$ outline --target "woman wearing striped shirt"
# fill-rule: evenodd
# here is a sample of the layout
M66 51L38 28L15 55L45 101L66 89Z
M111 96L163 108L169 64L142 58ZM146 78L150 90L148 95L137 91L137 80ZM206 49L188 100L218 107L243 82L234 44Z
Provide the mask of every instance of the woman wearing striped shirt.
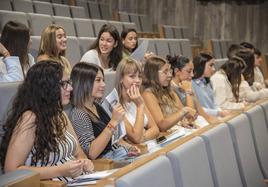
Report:
M71 78L73 82L73 88L74 86L73 94L72 103L74 107L71 112L70 117L74 128L78 136L79 141L84 151L90 159L103 158L107 158L115 160L119 160L128 155L128 151L120 144L112 145L112 138L113 134L118 130L117 126L123 119L125 112L123 108L120 104L116 104L113 108L111 119L102 107L97 101L103 97L104 93L105 86L104 79L104 74L102 68L94 64L82 62L83 63L78 63L74 66L71 74ZM134 147L128 146L132 149Z
M57 178L60 180L67 181L69 177L74 177L78 176L84 172L88 172L93 170L93 165L83 152L78 143L77 138L70 122L67 116L63 111L63 106L69 103L70 97L70 93L72 89L71 83L64 71L62 65L58 63L49 61L44 61L41 63L35 64L28 72L26 79L19 88L13 103L11 111L8 116L4 126L5 134L2 141L0 154L1 162L5 172L12 171L18 169L29 169L39 172L41 179L46 179Z

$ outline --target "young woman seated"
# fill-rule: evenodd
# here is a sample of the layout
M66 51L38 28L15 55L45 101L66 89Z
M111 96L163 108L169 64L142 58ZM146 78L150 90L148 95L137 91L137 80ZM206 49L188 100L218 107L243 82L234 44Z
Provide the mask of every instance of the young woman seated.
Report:
M167 57L173 71L173 77L171 83L171 85L174 90L184 106L188 106L195 109L203 120L205 119L207 122L212 124L219 123L219 120L215 117L206 113L200 104L192 89L192 83L193 71L194 67L193 62L188 59L188 58L181 56L175 56L173 57L169 56ZM202 124L198 124L201 125L202 127Z
M231 112L231 111L222 109L216 104L214 94L213 92L211 83L210 78L215 72L215 61L214 57L210 54L209 53L202 52L195 56L193 60L194 67L194 71L193 69L194 74L192 82L192 87L196 96L197 97L205 112L206 112L211 115L215 116L224 117L232 113Z
M141 64L133 59L127 58L121 61L118 66L116 72L116 76L115 80L116 84L115 86L118 93L119 99L120 104L125 108L126 114L124 120L125 125L128 139L133 143L137 144L149 140L156 138L159 134L159 130L152 116L146 106L140 93L140 91L142 80L142 73Z
M242 74L246 67L244 60L239 57L235 56L233 56L224 64L221 67L216 73L211 76L211 81L215 98L215 101L218 106L225 110L243 110L247 104L247 101L242 97L241 96L240 90L241 82L244 81L243 74Z
M172 71L171 66L165 59L155 56L150 56L146 61L144 68L144 77L143 84L144 90L142 94L145 103L152 115L154 120L161 131L166 131L180 122L185 116L188 120L190 124L193 121L197 118L197 112L193 109L191 107L183 106L179 98L175 92L171 88L170 83L172 79Z
M124 108L118 103L113 108L111 119L109 116L97 101L103 97L105 88L104 75L102 68L94 64L81 62L74 65L71 75L71 79L73 83L73 92L72 103L74 107L71 111L70 115L70 119L77 134L81 146L86 154L90 159L103 158L107 158L115 160L120 160L127 156L129 149L137 153L139 150L123 142L121 142L124 146L120 144L112 144L112 137L118 130L117 126L123 119L125 115Z
M68 75L64 73L64 69L62 65L58 63L50 61L45 61L34 65L30 68L24 81L19 88L13 102L12 108L7 117L4 127L5 131L0 150L0 154L1 164L4 168L5 172L13 171L17 169L28 169L40 173L41 179L46 179L57 178L63 181L68 181L68 177L76 177L80 175L84 172L91 172L93 169L93 165L83 152L78 142L77 137L67 116L63 110L63 106L69 103L72 87Z

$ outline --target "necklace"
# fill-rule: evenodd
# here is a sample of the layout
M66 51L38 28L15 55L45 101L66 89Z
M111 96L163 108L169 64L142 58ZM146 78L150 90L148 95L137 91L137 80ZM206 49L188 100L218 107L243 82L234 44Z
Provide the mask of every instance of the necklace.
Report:
M109 67L109 62L108 57L106 58L100 55L99 56L99 60L100 58L101 65L104 69L108 69Z
M95 105L93 103L93 105L89 107L85 107L93 113L93 114L99 118L99 116Z

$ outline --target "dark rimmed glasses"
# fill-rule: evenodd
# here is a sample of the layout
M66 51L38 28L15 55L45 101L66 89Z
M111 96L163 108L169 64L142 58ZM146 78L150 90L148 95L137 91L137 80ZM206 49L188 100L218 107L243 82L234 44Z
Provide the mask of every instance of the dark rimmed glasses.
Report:
M68 85L72 86L72 80L70 79L66 80L60 80L59 83L61 87L65 90L67 90L68 86Z

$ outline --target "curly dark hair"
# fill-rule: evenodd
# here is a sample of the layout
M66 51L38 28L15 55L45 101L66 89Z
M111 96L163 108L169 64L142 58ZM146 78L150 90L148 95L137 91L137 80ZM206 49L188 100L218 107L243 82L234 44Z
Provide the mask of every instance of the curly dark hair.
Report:
M23 115L26 111L30 111L36 115L35 122L32 127L36 127L34 145L35 152L32 158L32 166L39 161L43 163L47 162L49 158L50 152L59 153L57 140L61 140L65 141L64 132L67 125L67 120L63 112L63 107L61 103L61 89L59 83L63 75L63 66L57 62L49 61L43 61L34 65L30 68L24 81L19 87L16 95L13 101L12 107L8 114L7 119L4 124L4 135L0 149L0 161L3 168L5 162L7 149L13 133L15 133L15 128L19 125Z

